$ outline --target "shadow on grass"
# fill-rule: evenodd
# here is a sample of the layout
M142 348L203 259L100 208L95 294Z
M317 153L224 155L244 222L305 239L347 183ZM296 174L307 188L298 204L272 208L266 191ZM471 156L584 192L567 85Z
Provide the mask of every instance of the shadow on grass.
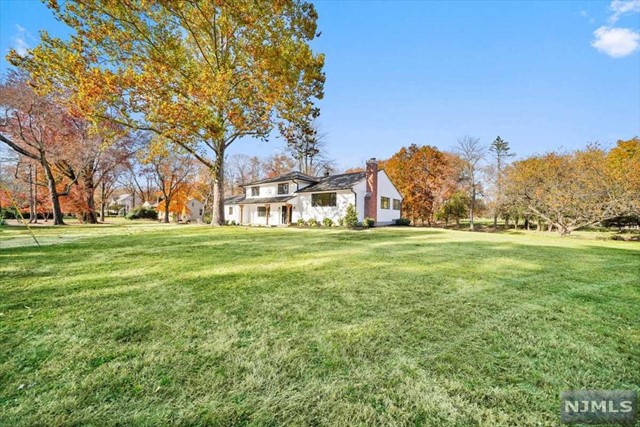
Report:
M629 332L637 329L640 304L636 266L638 250L580 243L574 246L521 242L516 239L469 240L442 230L323 231L182 228L179 232L160 229L137 234L126 231L41 248L23 247L0 251L0 346L0 395L0 420L10 424L124 424L184 424L407 425L460 425L470 420L479 425L548 425L555 423L558 391L568 387L626 388L633 383L639 356Z

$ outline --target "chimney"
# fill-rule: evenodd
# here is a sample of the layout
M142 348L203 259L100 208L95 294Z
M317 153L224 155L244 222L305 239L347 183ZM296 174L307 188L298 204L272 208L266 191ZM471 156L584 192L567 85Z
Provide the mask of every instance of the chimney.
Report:
M372 158L366 162L366 170L365 174L366 186L366 190L364 206L364 216L367 217L372 218L377 221L378 180L378 161L374 158Z

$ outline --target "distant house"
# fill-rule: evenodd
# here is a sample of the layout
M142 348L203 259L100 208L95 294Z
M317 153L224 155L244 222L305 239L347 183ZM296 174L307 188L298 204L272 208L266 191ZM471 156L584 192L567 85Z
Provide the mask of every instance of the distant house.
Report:
M244 195L230 197L225 200L225 219L241 224L256 225L285 225L302 219L308 222L311 218L321 221L325 218L329 218L336 222L345 216L348 204L354 204L360 222L366 217L374 218L376 225L391 224L400 217L402 197L385 172L379 169L376 159L367 160L366 171L360 172L314 177L298 172L294 172L273 178L252 182L243 186Z
M146 209L156 209L158 205L158 203L157 202L153 203L149 201L145 201L141 206Z
M122 194L118 196L114 196L111 200L109 204L109 210L115 210L120 215L126 215L130 210L134 208L134 200L131 194Z
M204 203L197 199L193 198L187 200L180 215L180 221L187 222L202 222L204 214Z
M197 199L193 198L189 198L183 202L177 201L172 201L169 210L169 219L173 222L202 222L204 214L204 203ZM164 203L161 201L155 205L158 212L158 220L164 220Z

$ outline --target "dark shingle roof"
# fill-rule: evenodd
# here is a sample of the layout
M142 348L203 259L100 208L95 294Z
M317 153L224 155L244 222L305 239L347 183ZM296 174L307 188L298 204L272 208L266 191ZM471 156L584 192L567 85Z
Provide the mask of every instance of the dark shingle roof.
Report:
M354 173L350 173L335 175L319 178L321 180L317 184L311 185L297 191L297 193L320 192L325 191L350 189L351 188L360 181L365 178L365 172L356 172Z
M319 180L318 178L307 175L297 171L295 171L290 173L272 178L269 178L255 181L244 184L244 186L249 186L268 183L278 182L283 181L300 180L304 180L310 182L318 182Z
M250 205L252 204L257 205L263 205L271 203L281 203L285 202L294 198L296 196L278 196L274 197L248 197L238 201L234 203L229 204L244 205Z
M237 195L235 196L231 196L224 199L224 204L236 204L240 201L244 200L245 196L246 195Z

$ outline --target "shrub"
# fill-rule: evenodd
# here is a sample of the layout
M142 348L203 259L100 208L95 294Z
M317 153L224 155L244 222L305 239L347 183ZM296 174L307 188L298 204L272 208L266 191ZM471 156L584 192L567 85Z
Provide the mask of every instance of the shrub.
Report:
M303 220L305 219L299 218L297 221L297 225L301 227L306 225L305 221Z
M357 212L354 205L350 203L347 207L346 212L344 219L344 224L349 227L353 228L357 227L358 223Z
M395 225L402 226L409 226L411 222L410 219L406 218L400 218L395 220Z
M143 207L138 207L140 208L135 208L130 211L124 218L131 220L136 219L147 219L158 220L158 212L154 209L147 209Z
M375 221L373 218L367 217L363 219L362 226L365 227L373 227L375 223Z
M344 226L345 219L343 218L345 217L340 217L338 220L338 226Z
M16 209L13 207L10 207L6 208L0 209L0 217L4 219L17 219L19 216Z
M309 219L308 224L313 227L318 226L319 224L318 220L314 218L310 218L312 219Z
M322 221L322 223L324 226L331 227L333 224L333 220L331 218L325 217Z

